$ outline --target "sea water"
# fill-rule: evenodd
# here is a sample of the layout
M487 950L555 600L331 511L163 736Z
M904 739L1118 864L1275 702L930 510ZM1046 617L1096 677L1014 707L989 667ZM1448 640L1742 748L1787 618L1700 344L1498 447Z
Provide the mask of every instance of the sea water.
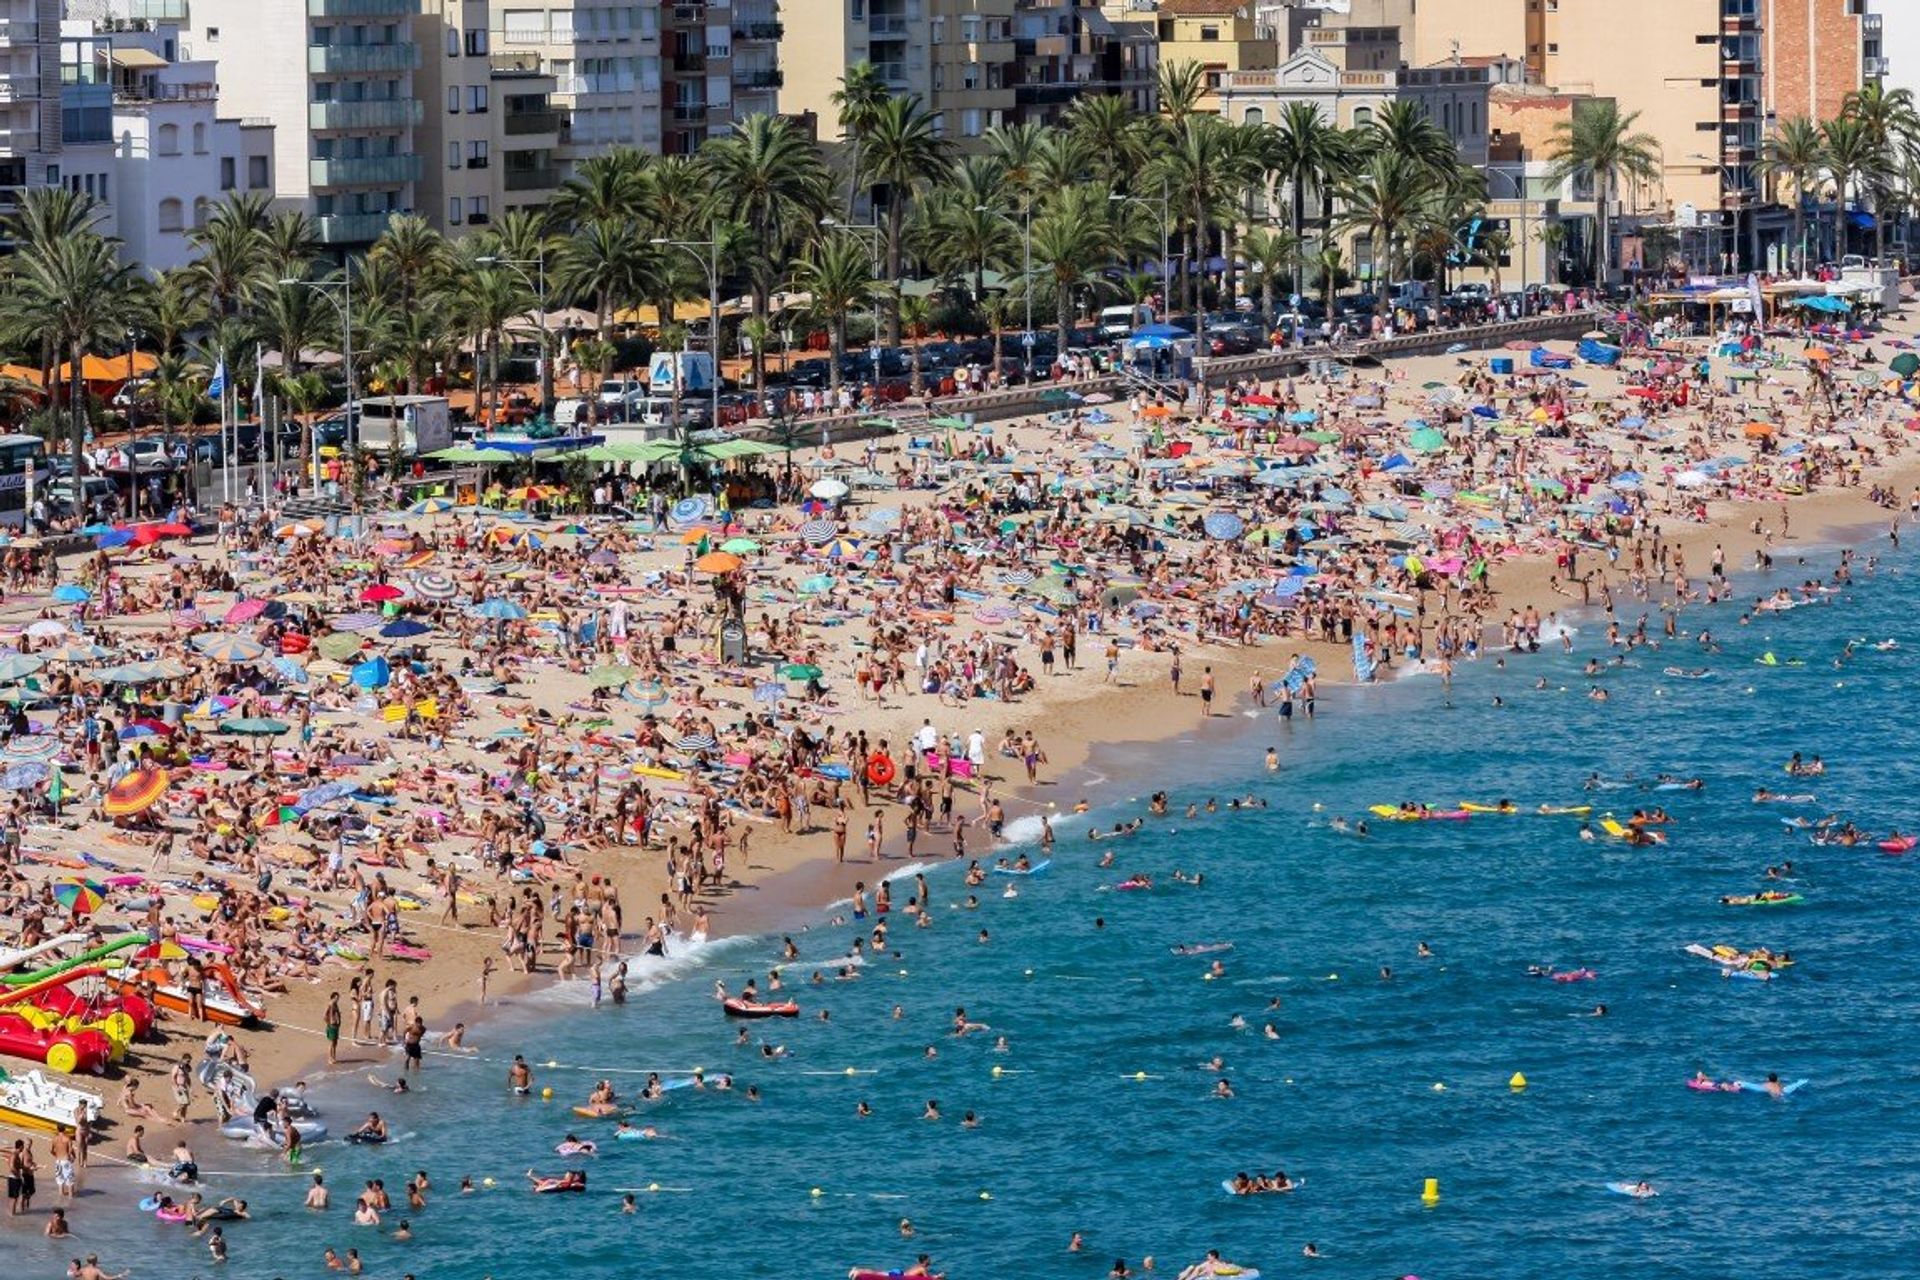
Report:
M1450 689L1428 675L1324 694L1317 722L1219 718L1174 742L1105 759L1088 823L1132 818L1163 784L1174 810L1133 838L1095 845L1065 821L1047 873L968 890L954 865L930 867L933 926L920 930L901 912L914 882L896 882L889 951L837 981L838 958L865 926L795 919L800 959L782 971L801 1018L751 1024L745 1048L711 996L777 964L779 937L716 945L622 1007L588 1007L580 989L518 1000L474 1031L475 1060L431 1056L416 1094L395 1098L343 1070L318 1090L336 1134L376 1107L399 1137L385 1148L310 1147L334 1191L330 1214L301 1211L301 1179L210 1176L211 1191L248 1197L257 1221L228 1227L235 1276L322 1276L322 1249L358 1247L370 1275L548 1280L844 1276L850 1267L902 1267L923 1252L953 1278L1102 1277L1118 1258L1169 1276L1210 1249L1271 1275L1333 1277L1853 1277L1911 1274L1920 1216L1911 967L1916 856L1814 846L1780 819L1840 811L1874 832L1920 829L1914 798L1915 580L1910 559L1894 554L1870 577L1818 604L1738 625L1739 603L1685 611L1684 629L1711 626L1722 653L1680 639L1589 681L1581 664L1606 650L1590 618L1572 648L1463 666ZM209 1274L204 1246L132 1209L141 1189L99 1178L73 1208L80 1241L17 1240L20 1274L53 1276L79 1251L150 1278ZM1674 815L1664 848L1582 840L1578 817L1477 816L1466 822L1373 823L1370 839L1336 833L1328 819L1406 800L1442 806L1503 798L1616 812L1660 804ZM678 1089L633 1114L662 1136L628 1143L568 1110L602 1077L631 1097L650 1068L680 1078L696 1067L733 1076L731 1091ZM351 1197L374 1176L394 1194L419 1169L435 1188L405 1244L350 1222ZM1789 950L1799 961L1773 982L1735 981L1681 949L1692 941ZM1803 907L1739 910L1717 900L1766 887L1763 869L1791 859ZM1688 1090L1696 1068L1718 1078L1809 1080L1791 1100ZM1220 1184L1236 1172L1283 1170L1305 1185L1289 1195L1231 1198ZM208 1134L199 1141L206 1168L261 1175L281 1166ZM1664 772L1705 781L1702 791L1583 790L1583 779L1644 780ZM531 1195L523 1172L586 1168L586 1195ZM520 1051L535 1065L536 1096L509 1097L505 1063ZM1830 569L1831 558L1742 585L1741 597ZM1789 780L1782 764L1794 750L1826 759L1826 777ZM1184 816L1186 805L1252 794L1267 807ZM594 1158L563 1160L552 1149L569 1132L601 1143ZM1815 804L1755 804L1757 785L1818 794ZM1595 980L1562 984L1529 975L1529 966L1595 970ZM1646 1180L1660 1193L1648 1201L1609 1194L1607 1182ZM1902 641L1834 665L1849 638ZM1173 946L1231 941L1231 952L1182 958ZM1153 877L1150 892L1110 888L1135 870ZM957 1008L990 1031L953 1036ZM1669 678L1666 666L1710 668L1708 679Z

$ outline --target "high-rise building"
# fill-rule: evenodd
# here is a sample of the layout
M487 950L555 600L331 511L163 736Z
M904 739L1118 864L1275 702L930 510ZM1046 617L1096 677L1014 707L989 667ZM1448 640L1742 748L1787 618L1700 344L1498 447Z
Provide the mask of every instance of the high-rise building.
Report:
M1140 23L1115 21L1093 0L1016 0L1014 20L1015 56L1015 115L1023 123L1053 123L1081 96L1099 94L1122 96L1142 115L1157 111L1157 79L1160 55L1157 30Z
M1223 78L1240 71L1268 70L1277 66L1283 53L1274 23L1257 18L1253 0L1137 0L1106 0L1102 13L1121 27L1144 26L1154 30L1160 65L1197 64L1205 75L1206 90L1196 109L1215 114L1220 110L1219 92Z
M1012 28L1016 0L867 0L866 5L837 5L784 24L779 55L785 80L779 104L787 114L812 113L822 124L825 137L838 138L838 111L832 100L847 66L869 62L894 94L916 94L937 119L944 136L961 145L1010 120L1014 106L1015 55Z
M0 0L0 213L11 207L13 191L48 181L48 164L57 166L61 145L60 81L60 24L63 10L59 0Z
M1847 95L1884 75L1888 64L1882 45L1883 19L1865 0L1721 0L1727 26L1724 50L1730 71L1737 60L1742 77L1759 74L1760 103L1765 115L1777 119L1804 115L1818 121L1836 118ZM1877 6L1888 9L1910 8L1914 0L1899 0L1894 4Z
M1885 12L1878 14L1881 23L1876 54L1880 60L1881 79L1889 89L1904 88L1920 96L1920 7L1912 4L1877 5Z
M508 31L528 32L532 23L508 29L501 10L484 0L425 0L415 21L416 41L424 53L416 84L425 109L418 135L423 171L418 190L420 212L450 236L488 225L505 210L544 203L560 182L559 152L566 122L551 101L559 84L538 53L507 43ZM537 30L544 39L551 29L541 22Z
M188 0L178 5L184 30L199 56L221 62L223 99L240 114L274 123L276 194L281 203L310 213L321 242L341 250L367 245L381 234L393 212L413 211L423 163L414 139L423 109L414 85L422 54L412 31L420 0ZM464 99L460 109L487 109L485 99ZM148 0L174 8L175 0Z
M693 154L708 137L726 135L736 121L755 114L773 114L778 108L782 76L778 56L778 12L772 0L753 0L738 4L725 0L708 0L704 3L664 3L661 12L662 133L661 150L667 154Z

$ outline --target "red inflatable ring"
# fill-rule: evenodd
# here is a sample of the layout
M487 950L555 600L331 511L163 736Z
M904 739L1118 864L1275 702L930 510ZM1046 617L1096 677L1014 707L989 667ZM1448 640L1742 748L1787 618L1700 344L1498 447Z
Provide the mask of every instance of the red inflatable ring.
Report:
M866 769L866 776L869 783L875 786L886 786L894 779L896 772L894 761L882 754L876 753L870 757Z

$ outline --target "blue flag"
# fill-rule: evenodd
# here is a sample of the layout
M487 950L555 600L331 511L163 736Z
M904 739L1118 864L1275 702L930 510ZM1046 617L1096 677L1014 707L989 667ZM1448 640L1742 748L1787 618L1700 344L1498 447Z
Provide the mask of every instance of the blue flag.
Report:
M207 391L209 397L219 399L224 395L226 388L226 371L223 359L217 365L209 384Z

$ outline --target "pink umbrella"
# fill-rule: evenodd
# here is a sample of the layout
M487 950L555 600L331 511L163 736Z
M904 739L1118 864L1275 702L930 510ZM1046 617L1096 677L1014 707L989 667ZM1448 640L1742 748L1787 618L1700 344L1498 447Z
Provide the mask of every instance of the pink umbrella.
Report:
M268 606L269 602L261 599L245 599L235 603L224 615L223 621L228 624L243 624L254 620L263 614Z

